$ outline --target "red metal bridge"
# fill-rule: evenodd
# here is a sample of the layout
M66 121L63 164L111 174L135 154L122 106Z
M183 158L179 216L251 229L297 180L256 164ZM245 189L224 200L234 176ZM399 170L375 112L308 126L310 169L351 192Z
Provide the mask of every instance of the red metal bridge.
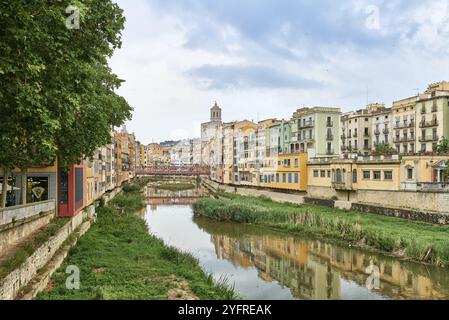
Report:
M181 166L155 166L144 168L140 168L136 169L136 176L167 176L172 175L187 176L210 175L210 167L206 166L192 165L185 165Z

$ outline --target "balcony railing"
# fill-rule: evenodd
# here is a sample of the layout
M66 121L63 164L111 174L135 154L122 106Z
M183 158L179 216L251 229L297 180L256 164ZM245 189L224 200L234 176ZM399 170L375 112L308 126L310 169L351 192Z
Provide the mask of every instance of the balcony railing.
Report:
M364 145L363 148L365 150L371 150L371 145Z
M314 127L315 123L315 121L311 120L307 121L303 122L304 123L299 122L298 127L299 128L305 128Z
M428 142L439 141L439 137L435 135L433 136L421 136L419 139L420 142Z
M383 134L389 134L390 130L387 128L386 127L383 131Z
M346 134L342 134L341 137L341 139L346 139Z
M374 132L375 135L378 136L379 136L381 132L380 131L379 129L376 129Z
M370 136L369 132L364 132L364 137L369 137Z
M300 141L314 141L314 137L313 135L311 136L307 136L303 137Z
M436 113L438 110L437 106L433 106L432 109L432 113Z
M355 138L359 137L358 136L358 133L354 133L353 136Z
M332 185L333 189L338 190L353 190L353 187L346 184L347 183L342 182L338 183L340 182L332 182Z
M433 127L437 126L439 125L439 121L437 119L433 119L433 120L428 122L424 121L421 121L420 124L420 128Z
M335 154L334 149L329 149L326 151L326 155L334 155Z
M404 182L402 183L401 184L401 189L404 190L416 191L425 192L449 192L449 183L428 183Z
M422 108L421 110L421 114L426 114L426 108Z
M326 137L327 141L333 141L334 139L334 135L327 135Z
M333 121L327 121L327 127L333 127Z

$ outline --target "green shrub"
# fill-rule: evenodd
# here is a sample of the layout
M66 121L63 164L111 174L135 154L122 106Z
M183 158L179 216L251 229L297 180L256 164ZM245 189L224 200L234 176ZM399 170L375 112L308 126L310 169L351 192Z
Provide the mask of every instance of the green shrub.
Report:
M127 184L122 187L123 192L128 193L133 193L138 192L142 189L141 188L139 185L135 184Z

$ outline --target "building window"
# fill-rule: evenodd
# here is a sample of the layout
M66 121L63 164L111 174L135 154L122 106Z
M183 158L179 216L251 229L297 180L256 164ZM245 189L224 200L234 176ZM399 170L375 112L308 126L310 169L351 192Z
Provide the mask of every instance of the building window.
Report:
M381 180L381 171L373 171L373 179L376 180Z
M353 183L357 183L357 170L353 170L352 177L353 178L352 181Z
M363 179L368 180L369 180L371 176L370 171L363 171Z
M278 173L276 175L276 183L279 183L280 181L280 177Z
M325 178L326 177L326 173L325 170L321 170L320 172L320 176L321 178Z
M327 172L327 178L331 178L331 172L329 169Z
M413 180L413 168L408 168L407 171L407 179L409 180Z
M297 173L294 174L295 184L298 184L299 182L299 174Z
M384 180L391 180L393 179L392 172L393 171L384 171Z
M298 167L299 166L299 162L298 159L295 159L295 167Z
M282 182L285 183L286 183L286 175L287 174L283 173L282 178Z
M289 173L288 176L288 183L291 184L292 182L292 173Z
M315 178L318 178L319 176L319 171L318 170L314 170L313 174Z

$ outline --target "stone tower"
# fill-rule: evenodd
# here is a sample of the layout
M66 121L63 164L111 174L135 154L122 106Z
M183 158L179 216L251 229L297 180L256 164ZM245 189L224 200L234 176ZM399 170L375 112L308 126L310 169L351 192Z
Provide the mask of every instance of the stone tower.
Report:
M211 122L221 122L222 118L222 110L218 105L216 101L215 104L211 109L211 117L210 115Z

